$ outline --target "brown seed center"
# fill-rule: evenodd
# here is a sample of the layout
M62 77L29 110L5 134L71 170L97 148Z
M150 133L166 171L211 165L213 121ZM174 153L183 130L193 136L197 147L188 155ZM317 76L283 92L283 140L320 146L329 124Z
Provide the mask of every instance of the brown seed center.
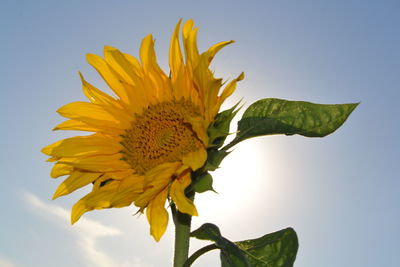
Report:
M179 161L185 155L190 152L197 150L199 146L199 141L186 118L194 116L198 116L198 110L191 102L182 100L181 101L163 102L157 104L151 105L140 114L137 114L131 124L131 128L127 129L123 135L123 139L121 143L124 149L120 152L124 154L124 158L132 167L137 173L142 174L155 167L163 163Z

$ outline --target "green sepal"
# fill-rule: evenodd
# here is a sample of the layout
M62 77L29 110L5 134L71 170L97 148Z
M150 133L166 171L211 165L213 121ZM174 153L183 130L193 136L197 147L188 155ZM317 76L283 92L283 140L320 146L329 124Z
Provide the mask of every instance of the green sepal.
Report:
M221 163L222 161L230 152L229 152L222 150L212 149L208 149L207 152L208 154L207 161L204 167L203 167L205 171L213 171L217 169Z
M201 193L208 191L213 191L215 192L214 188L212 187L213 181L213 177L207 172L206 172L196 180L196 181L193 185L194 192Z
M210 147L207 151L208 155L207 160L205 164L202 168L195 172L195 173L192 177L192 183L187 190L190 191L194 191L198 193L202 193L208 191L215 191L212 186L213 182L213 178L207 171L213 171L217 169L222 161L230 152L222 150L218 150Z
M221 112L217 114L212 124L209 126L208 131L209 143L209 147L218 148L222 146L226 138L229 134L230 123L234 117L240 109L240 108L236 109L240 103L239 101L238 103L231 108L227 110Z
M295 261L298 248L298 239L296 233L293 228L289 228L268 234L256 239L234 242L246 255L248 260L253 267L262 267L266 266L275 267L292 267Z
M279 134L292 135L297 134L308 137L323 137L332 133L340 127L346 120L359 103L339 104L318 104L301 101L291 101L280 99L269 98L259 100L249 106L238 123L238 133L233 141L223 149L229 148L243 140L258 136Z
M230 241L222 236L219 229L216 225L209 223L205 223L199 228L191 233L190 236L202 240L209 240L215 242L216 245L221 251L220 255L221 259L221 267L251 267L250 263L249 263L247 258L242 250L238 248L236 244Z
M219 229L216 225L209 223L205 223L197 229L191 232L189 236L194 237L200 240L205 240L214 241L215 243L219 243L218 242L221 238L222 237Z

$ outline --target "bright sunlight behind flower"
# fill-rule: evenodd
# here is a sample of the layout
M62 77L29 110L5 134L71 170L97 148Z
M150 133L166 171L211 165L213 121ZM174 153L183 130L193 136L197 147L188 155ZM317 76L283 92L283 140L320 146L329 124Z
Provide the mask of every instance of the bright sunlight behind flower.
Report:
M231 148L243 141L258 136L279 134L292 135L296 134L308 137L323 137L332 133L343 124L358 104L354 103L330 105L270 98L258 100L247 108L238 123L233 140L226 144L226 137L231 134L230 124L240 108L238 103L229 109L220 112L221 104L235 91L237 82L245 78L243 73L228 83L215 77L209 66L218 51L234 41L219 42L200 55L197 48L197 31L192 20L188 20L181 29L181 20L177 25L170 40L169 59L170 70L168 76L157 64L153 37L149 35L143 39L140 49L140 62L134 57L109 46L104 47L104 58L89 53L87 59L117 96L113 97L106 94L89 83L81 76L83 91L91 102L73 102L62 107L57 111L68 120L56 126L54 130L76 130L94 132L90 135L64 139L41 149L55 163L50 176L54 178L68 175L55 192L53 199L70 193L82 187L92 184L92 190L72 207L71 222L75 223L85 212L97 209L126 207L133 203L141 213L145 212L150 225L150 232L156 241L160 240L167 228L169 217L166 204L171 208L175 231L174 267L188 267L201 255L213 249L221 249L221 266L270 266L275 267L284 266L292 267L296 258L298 243L296 232L290 227L255 239L233 242L224 237L217 226L207 222L191 233L191 217L199 215L193 201L195 194L213 190L213 178L210 173L218 168L225 157L232 152ZM188 256L190 237L215 242ZM182 31L183 53L180 37Z
M192 200L185 195L185 190L191 183L192 173L202 167L207 159L207 149L210 145L207 130L214 120L224 100L234 92L237 82L244 78L243 73L228 84L220 91L224 81L215 78L209 68L210 63L219 50L234 41L221 42L199 55L196 42L197 30L189 19L182 28L183 52L182 56L179 34L181 21L177 25L170 41L169 61L170 71L169 76L157 65L153 36L149 35L143 39L140 50L140 62L134 57L109 46L104 47L104 58L88 53L87 60L99 73L117 97L109 96L92 85L81 76L83 92L91 102L73 102L58 109L59 114L69 119L55 127L55 130L75 130L95 132L88 136L79 136L65 139L43 148L42 152L50 156L49 161L55 162L50 176L54 178L68 175L55 192L53 198L66 195L82 187L92 184L92 191L76 203L72 209L71 222L75 223L85 212L97 209L126 207L134 203L141 212L145 211L149 222L152 236L158 241L166 230L169 216L165 208L166 200L172 201L180 212L195 216L197 212Z

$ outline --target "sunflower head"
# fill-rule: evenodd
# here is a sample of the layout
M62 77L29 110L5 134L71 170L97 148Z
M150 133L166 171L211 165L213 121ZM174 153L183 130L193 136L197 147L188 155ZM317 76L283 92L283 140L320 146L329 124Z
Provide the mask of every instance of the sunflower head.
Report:
M188 20L182 28L183 54L180 42L181 20L177 25L171 39L169 55L170 74L166 75L157 63L154 48L154 41L151 34L144 38L140 48L140 60L109 46L104 47L104 58L89 53L87 60L98 72L116 95L111 96L101 91L86 81L81 74L82 88L90 102L74 102L59 108L58 113L68 119L55 127L54 130L75 130L93 132L89 135L71 137L45 147L41 151L50 157L49 161L54 162L50 177L68 176L57 189L53 198L66 195L84 186L92 185L92 191L79 200L72 208L71 223L76 222L85 212L98 209L136 205L141 212L145 212L150 225L151 235L158 241L165 232L168 222L168 213L165 207L167 200L173 202L179 211L191 215L198 215L192 200L186 198L185 189L190 185L193 172L203 166L207 159L207 149L209 145L207 130L214 120L224 100L234 92L237 82L243 78L243 73L226 85L222 91L222 79L216 79L208 67L218 50L234 41L217 43L203 53L198 52L196 39L197 31L192 20Z

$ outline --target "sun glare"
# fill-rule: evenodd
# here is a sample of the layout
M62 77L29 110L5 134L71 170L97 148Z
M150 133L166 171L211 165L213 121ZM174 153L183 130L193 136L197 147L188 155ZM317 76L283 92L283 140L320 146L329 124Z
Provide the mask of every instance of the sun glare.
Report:
M213 187L217 193L211 192L206 192L202 194L197 194L195 202L198 208L201 217L206 216L210 218L221 220L227 219L231 220L233 218L229 214L235 214L239 210L242 212L250 207L255 205L257 198L263 195L266 189L272 181L270 173L272 168L273 162L262 153L260 145L258 141L248 141L242 143L224 160L219 169L212 173L214 180Z

